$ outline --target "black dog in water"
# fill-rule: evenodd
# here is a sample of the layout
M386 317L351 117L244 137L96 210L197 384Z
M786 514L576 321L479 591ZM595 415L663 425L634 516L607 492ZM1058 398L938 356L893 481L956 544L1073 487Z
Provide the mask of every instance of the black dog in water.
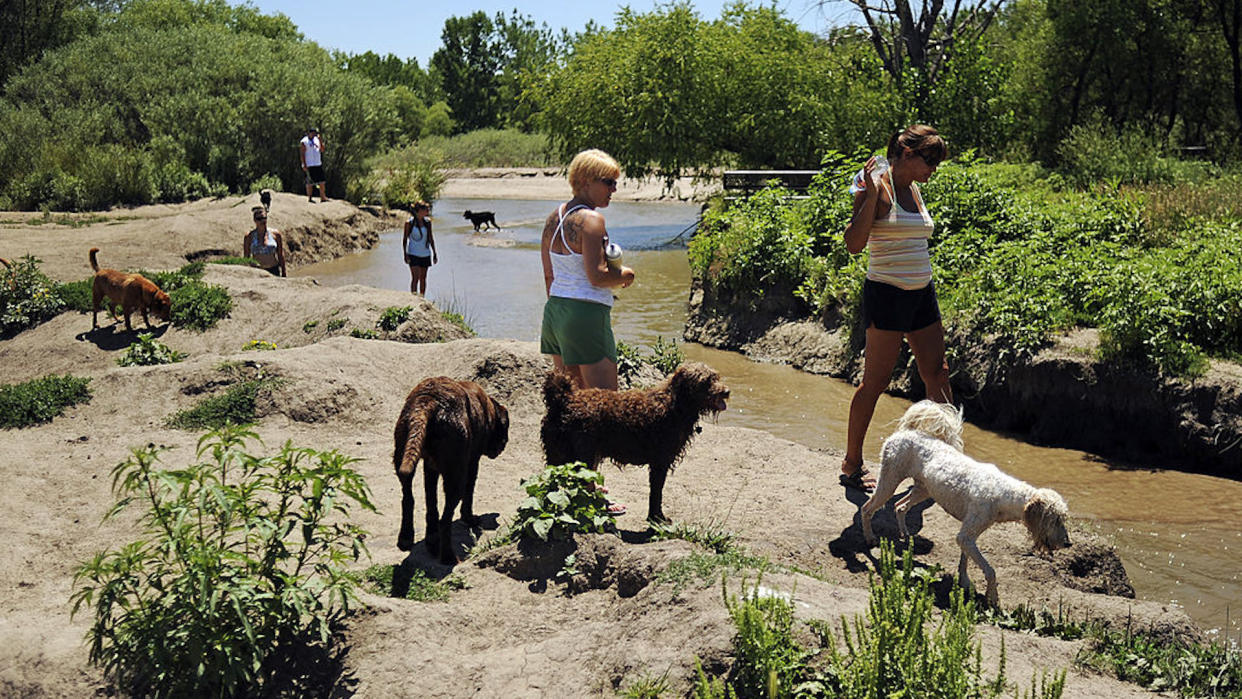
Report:
M494 227L500 231L500 227L496 222L494 216L494 212L487 211L481 212L472 212L467 209L464 213L464 217L472 222L475 232L480 231L480 225L487 225L489 228Z

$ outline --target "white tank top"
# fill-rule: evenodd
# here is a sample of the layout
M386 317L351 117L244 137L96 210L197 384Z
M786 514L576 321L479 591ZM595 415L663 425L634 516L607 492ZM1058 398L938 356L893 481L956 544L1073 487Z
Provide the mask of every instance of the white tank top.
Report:
M886 177L881 182L890 195L892 204L888 216L874 220L867 244L869 252L867 278L906 290L916 290L926 287L931 282L933 273L930 261L928 241L934 231L934 223L927 211L917 184L912 183L911 188L918 211L908 211L899 204L889 181ZM851 194L866 187L860 171L851 189Z
M549 249L553 274L553 280L550 286L550 296L582 300L597 303L611 307L614 301L611 289L592 285L586 275L582 255L574 252L565 239L563 229L565 217L578 209L588 207L580 204L564 212L565 203L558 208L559 222L554 235L559 235L563 246L569 252L565 253L557 253Z
M410 217L407 222L411 227L410 233L407 239L406 253L412 256L425 257L431 257L431 252L427 233L430 228L430 223L427 224L427 229L423 228L415 217Z

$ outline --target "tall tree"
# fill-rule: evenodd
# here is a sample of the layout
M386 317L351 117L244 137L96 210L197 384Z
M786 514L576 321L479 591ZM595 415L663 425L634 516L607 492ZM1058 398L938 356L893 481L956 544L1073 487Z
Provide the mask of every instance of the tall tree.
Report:
M913 87L916 109L922 109L931 90L952 58L959 43L973 43L985 32L993 20L1003 0L951 0L947 9L945 0L919 0L917 9L909 0L817 0L820 6L843 1L855 6L862 14L869 30L871 42L885 69L899 89ZM917 84L906 86L911 76L910 70Z
M501 64L500 47L494 37L495 26L485 13L478 11L466 17L451 17L446 20L442 34L442 47L433 54L430 64L440 73L441 83L459 131L466 131L497 126L499 105L499 81L496 75Z
M1239 34L1242 27L1242 0L1209 0L1210 5L1215 10L1231 61L1232 90L1234 106L1239 122L1242 127L1242 55L1239 44Z
M25 64L37 60L44 51L66 43L84 32L93 25L97 17L94 5L86 0L3 0L0 4L0 87L4 84L10 76Z

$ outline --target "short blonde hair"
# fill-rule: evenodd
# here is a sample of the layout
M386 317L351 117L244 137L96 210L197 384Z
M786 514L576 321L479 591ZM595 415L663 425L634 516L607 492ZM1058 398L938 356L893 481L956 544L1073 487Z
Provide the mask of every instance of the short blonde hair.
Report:
M608 177L618 179L621 173L620 167L616 161L604 151L597 149L590 149L578 153L572 160L568 170L568 179L575 196L579 195L591 182L601 178Z

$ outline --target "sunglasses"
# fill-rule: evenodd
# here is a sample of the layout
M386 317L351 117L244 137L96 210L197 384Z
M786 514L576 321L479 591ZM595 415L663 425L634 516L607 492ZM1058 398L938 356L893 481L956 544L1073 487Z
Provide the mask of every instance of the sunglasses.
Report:
M606 185L611 188L615 188L617 185L617 180L613 178L598 178L600 182L604 183Z
M268 217L264 216L259 216L261 217L255 217L254 220L257 221L266 221Z
M916 152L916 156L917 155L930 167L938 167L942 160L934 156L930 156L926 154Z

